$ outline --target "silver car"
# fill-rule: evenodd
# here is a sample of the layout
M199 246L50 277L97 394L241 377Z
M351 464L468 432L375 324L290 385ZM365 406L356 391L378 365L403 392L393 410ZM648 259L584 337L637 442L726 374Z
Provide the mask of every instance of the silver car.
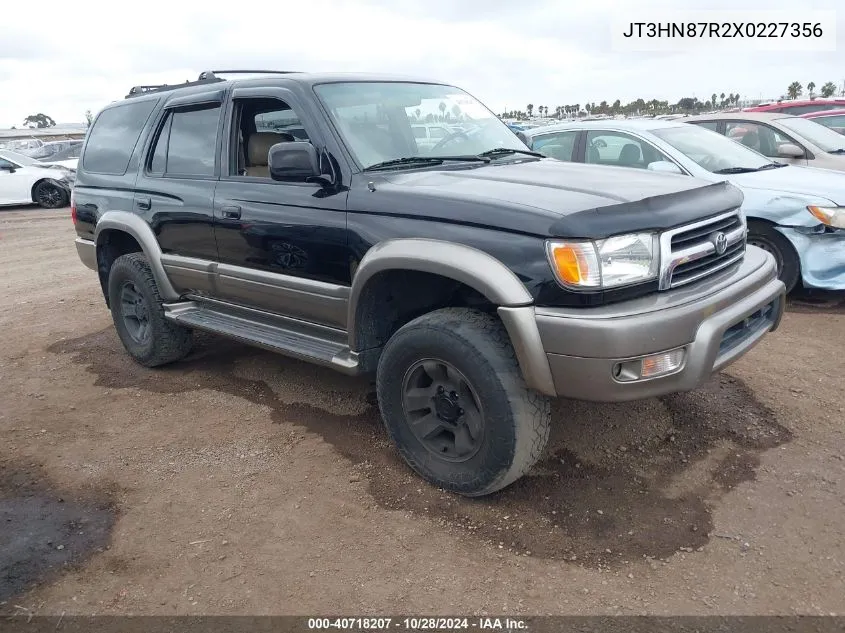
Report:
M520 132L519 136L534 150L561 160L665 172L676 177L692 176L713 182L728 181L740 188L744 195L743 210L748 220L748 242L771 252L777 261L779 275L789 291L801 280L806 287L845 290L845 174L825 169L792 166L776 162L713 131L681 121L631 119L561 124Z
M775 160L795 165L817 167L845 171L845 136L810 119L781 113L757 112L736 112L687 117L683 121L706 127L741 143Z

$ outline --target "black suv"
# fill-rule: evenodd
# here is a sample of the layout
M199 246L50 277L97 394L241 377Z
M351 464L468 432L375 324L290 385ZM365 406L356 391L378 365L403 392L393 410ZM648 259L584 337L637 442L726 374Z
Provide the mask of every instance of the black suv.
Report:
M474 497L501 489L525 474L540 456L549 435L550 396L617 402L692 389L750 349L781 320L784 289L770 255L747 244L741 192L726 183L707 184L687 177L559 162L531 152L502 121L466 92L447 84L373 76L264 72L258 77L223 80L224 71L207 71L198 81L175 86L139 87L98 114L85 143L71 202L79 255L97 273L121 341L134 360L149 367L177 361L190 352L192 329L207 330L351 374L374 373L380 410L390 435L410 466L436 486ZM449 131L435 145L418 146L411 125L437 122Z

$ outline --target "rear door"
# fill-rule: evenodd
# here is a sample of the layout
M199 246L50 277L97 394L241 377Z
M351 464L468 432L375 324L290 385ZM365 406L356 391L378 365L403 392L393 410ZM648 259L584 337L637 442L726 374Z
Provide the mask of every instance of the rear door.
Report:
M134 204L136 212L146 217L156 236L163 253L162 262L175 288L181 292L205 294L211 292L213 265L218 259L213 224L213 201L220 170L219 152L221 137L222 104L225 92L220 89L171 99L159 113L146 145L135 191Z

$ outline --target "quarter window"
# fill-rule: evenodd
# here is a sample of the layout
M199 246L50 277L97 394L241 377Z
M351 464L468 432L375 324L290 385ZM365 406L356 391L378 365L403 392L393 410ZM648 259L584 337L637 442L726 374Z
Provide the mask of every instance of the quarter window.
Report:
M90 131L82 160L82 166L84 170L95 173L118 175L125 174L131 157L142 130L156 103L153 99L109 108L101 112Z

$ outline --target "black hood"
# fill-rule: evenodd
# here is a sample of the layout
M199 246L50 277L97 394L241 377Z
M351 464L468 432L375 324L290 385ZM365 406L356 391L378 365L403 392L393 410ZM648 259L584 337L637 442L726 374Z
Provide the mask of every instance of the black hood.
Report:
M505 229L542 236L600 238L615 234L643 230L663 230L739 207L743 201L741 191L725 182L712 184L686 176L656 173L644 170L567 163L551 159L505 162L382 174L360 174L364 180L373 182L376 191L350 195L350 211L374 212L413 216Z

